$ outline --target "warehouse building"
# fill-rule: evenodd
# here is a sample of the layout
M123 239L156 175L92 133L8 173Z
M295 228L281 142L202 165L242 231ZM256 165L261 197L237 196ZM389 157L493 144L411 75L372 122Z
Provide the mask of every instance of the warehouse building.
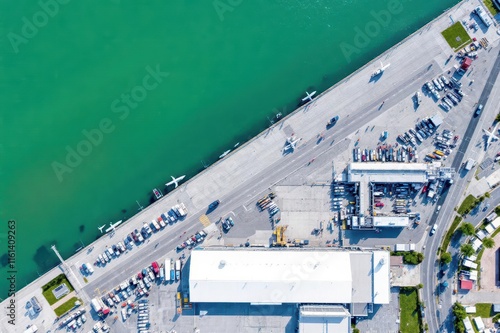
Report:
M321 315L310 310L303 313L304 321L312 325L319 317L332 316L332 322L343 322L342 318L347 312L349 321L351 316L367 316L375 304L388 304L390 299L389 264L389 252L378 250L303 249L263 248L212 248L193 250L190 260L189 277L190 301L194 303L245 303L255 305L301 304L308 305L337 305L336 309L326 311ZM338 311L339 307L345 310Z

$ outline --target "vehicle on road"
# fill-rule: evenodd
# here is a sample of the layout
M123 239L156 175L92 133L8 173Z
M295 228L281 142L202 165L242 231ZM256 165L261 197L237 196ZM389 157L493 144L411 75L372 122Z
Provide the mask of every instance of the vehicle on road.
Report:
M220 200L217 200L213 202L209 205L208 209L209 207L209 210L213 210L219 206L220 202Z
M335 125L339 118L339 116L336 116L332 118L328 121L327 126L327 128L329 128Z
M481 104L479 104L475 112L475 116L479 116L483 108L483 105Z
M430 235L433 235L436 231L438 226L437 223L435 223L432 228L430 232Z

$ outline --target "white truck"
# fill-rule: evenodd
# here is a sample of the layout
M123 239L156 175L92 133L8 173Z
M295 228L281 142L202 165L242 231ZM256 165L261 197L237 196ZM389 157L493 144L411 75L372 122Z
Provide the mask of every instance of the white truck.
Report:
M91 301L91 306L93 310L97 313L99 313L101 311L103 307L102 307L100 302L95 298L94 297Z
M160 230L160 226L157 221L153 219L151 222L151 225L154 227L155 231L159 231Z
M395 244L395 251L398 252L404 252L415 251L416 249L416 247L414 243L408 243L406 244Z
M125 320L126 322L127 317L127 313L125 308L122 308L121 310L121 314L124 322Z

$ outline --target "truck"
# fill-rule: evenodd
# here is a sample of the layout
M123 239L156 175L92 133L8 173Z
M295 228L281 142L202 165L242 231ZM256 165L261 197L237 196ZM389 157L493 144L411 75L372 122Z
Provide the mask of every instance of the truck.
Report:
M181 203L177 205L177 209L181 216L184 217L188 214L188 211L184 203Z
M160 270L159 267L158 263L155 260L151 265L153 269L155 275L158 275Z
M121 313L123 321L126 321L127 317L127 313L125 308L122 308L121 311Z
M416 248L414 243L409 243L405 244L395 244L395 251L398 252L404 252L415 251Z
M300 246L308 245L309 244L309 240L305 239L295 239L294 242L295 245Z
M469 171L474 167L475 163L476 163L474 159L470 158L469 158L465 164L464 166L464 170Z
M157 221L153 219L151 222L152 227L156 230L154 231L158 231L160 230L160 226Z
M91 306L93 310L97 313L99 313L103 308L101 304L102 303L97 300L99 299L93 298L91 301Z
M180 260L176 260L175 263L175 279L177 282L180 278L181 265L181 261Z

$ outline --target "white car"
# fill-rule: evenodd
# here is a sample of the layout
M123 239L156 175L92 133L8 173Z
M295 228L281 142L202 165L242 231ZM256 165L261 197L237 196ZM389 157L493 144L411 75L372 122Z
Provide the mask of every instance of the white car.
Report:
M441 206L440 204L437 208L437 212L439 212L441 208Z
M438 226L437 223L435 223L432 228L430 232L430 235L433 235L436 231Z

